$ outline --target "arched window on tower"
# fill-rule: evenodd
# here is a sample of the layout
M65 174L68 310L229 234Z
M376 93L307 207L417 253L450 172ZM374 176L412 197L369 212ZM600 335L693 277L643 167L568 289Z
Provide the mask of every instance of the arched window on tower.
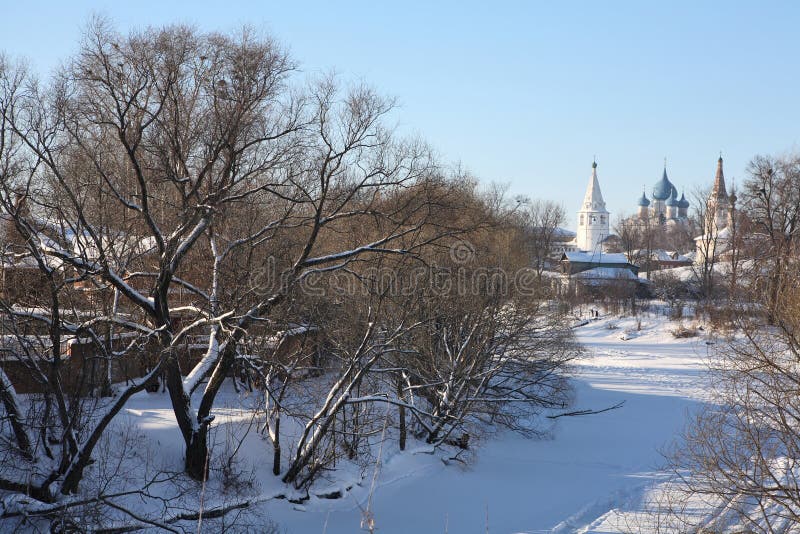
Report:
M582 213L579 218L579 225L582 226L584 225L584 216Z
M600 218L600 220L601 224L605 224L606 220L605 222L605 215L601 215Z
M592 215L590 220L590 224L596 224L596 216Z

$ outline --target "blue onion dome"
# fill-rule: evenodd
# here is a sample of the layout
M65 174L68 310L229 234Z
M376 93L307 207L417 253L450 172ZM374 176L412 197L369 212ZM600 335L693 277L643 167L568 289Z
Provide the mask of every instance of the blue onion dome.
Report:
M646 195L644 190L643 193L641 197L639 198L638 203L637 203L639 207L648 207L650 204L650 202Z
M652 195L655 200L663 201L669 198L674 188L673 184L669 180L667 176L666 167L663 172L662 177L655 185L653 189Z
M667 206L672 207L678 207L679 203L677 196L677 191L675 187L673 185L670 198L666 203Z
M688 208L691 206L690 205L689 201L685 199L685 195L682 193L680 200L678 202L678 207L681 208Z

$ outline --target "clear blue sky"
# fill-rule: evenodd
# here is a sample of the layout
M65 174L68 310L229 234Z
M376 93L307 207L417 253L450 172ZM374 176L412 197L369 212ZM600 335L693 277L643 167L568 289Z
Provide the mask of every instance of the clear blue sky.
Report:
M794 151L800 137L800 2L675 2L504 2L260 1L71 1L31 2L0 0L0 51L28 58L35 68L45 73L75 49L81 28L92 13L108 14L120 29L177 22L194 24L203 29L230 30L246 22L267 31L288 47L304 72L311 74L335 69L343 78L367 81L385 95L396 96L402 106L397 116L402 129L425 137L448 162L459 162L483 180L510 183L512 192L563 203L571 228L589 176L592 158L596 153L601 186L612 216L633 211L644 184L649 191L660 176L665 156L671 181L688 192L698 185L710 185L719 151L724 153L727 179L743 180L747 162L755 154Z

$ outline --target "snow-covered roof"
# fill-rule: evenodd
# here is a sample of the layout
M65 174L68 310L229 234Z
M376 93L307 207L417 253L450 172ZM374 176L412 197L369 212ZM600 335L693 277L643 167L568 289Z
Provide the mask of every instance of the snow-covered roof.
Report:
M10 269L38 269L38 264L36 259L30 256L19 256L15 257L9 254L2 262L3 268Z
M695 241L701 240L722 239L727 239L731 237L731 227L727 226L715 234L710 233L701 235L694 238Z
M287 330L277 332L276 335L282 337L296 336L318 331L318 327L312 325L302 324L290 324Z
M650 259L663 262L684 262L691 261L691 259L674 251L669 251L661 249L650 250ZM641 258L647 256L647 250L637 249L632 252L632 258Z
M576 232L564 228L558 227L553 230L553 235L560 238L573 238L577 236Z
M629 263L627 257L622 253L604 253L598 252L594 253L578 252L564 252L565 259L570 262L577 262L603 264L624 264Z
M157 244L155 238L147 236L143 237L122 232L104 233L99 235L100 244L105 251L113 251L114 254L122 256L128 254L143 255L156 250ZM88 258L97 260L100 256L100 251L94 239L86 232L82 234L76 234L73 232L68 232L66 236L71 243L74 253L80 255L84 255Z
M608 236L604 237L601 241L601 243L612 243L619 240L619 236L615 234L609 234Z
M553 271L543 270L541 273L542 278L561 279L563 279L564 275L564 274L559 272Z

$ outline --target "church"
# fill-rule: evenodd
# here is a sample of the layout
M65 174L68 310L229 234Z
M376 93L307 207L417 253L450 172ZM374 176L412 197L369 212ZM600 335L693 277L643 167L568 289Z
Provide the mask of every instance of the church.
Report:
M602 253L604 245L611 235L610 230L610 215L603 198L597 174L597 162L593 161L591 174L581 206L577 214L576 238L573 242L574 250L592 253ZM644 190L638 201L636 213L631 219L642 225L650 223L670 227L670 226L687 224L690 204L683 193L679 199L677 187L668 179L666 161L661 178L653 186L650 200Z
M604 249L605 242L610 236L610 215L602 195L597 175L597 164L594 160L590 178L578 216L576 236L574 241L575 249L564 251L559 258L564 278L564 287L568 292L581 290L591 292L611 286L632 296L638 292L642 283L638 278L638 267L632 264L623 253L607 253Z
M592 165L592 172L578 217L576 244L578 250L588 252L602 252L602 242L609 236L610 216L601 192L597 175L597 164L595 160Z
M637 213L639 220L650 220L659 224L681 224L687 222L690 204L682 193L679 200L677 196L677 189L667 176L666 160L661 179L655 184L652 190L652 201L647 198L645 190L637 203L638 208Z
M591 174L581 206L577 214L576 236L570 243L561 243L561 252L584 252L598 255L604 253L603 248L610 236L610 215L603 197L598 178L596 161L593 161ZM675 225L688 224L688 212L691 205L683 193L679 198L676 186L669 180L665 163L661 178L653 185L650 199L644 190L637 203L637 213L629 219L639 224L654 223L668 228ZM707 235L695 238L697 245L697 258L701 258L711 251L706 250L700 255L701 244L707 244L711 235L719 253L724 250L731 224L736 198L733 192L729 194L726 189L723 170L723 158L719 156L713 188L707 203L706 215L708 219L704 225L709 231Z
M713 261L729 252L734 235L734 222L737 198L734 190L727 192L724 178L723 161L721 155L718 160L713 188L706 203L704 227L704 233L694 238L696 246L695 263L702 264L710 260Z

